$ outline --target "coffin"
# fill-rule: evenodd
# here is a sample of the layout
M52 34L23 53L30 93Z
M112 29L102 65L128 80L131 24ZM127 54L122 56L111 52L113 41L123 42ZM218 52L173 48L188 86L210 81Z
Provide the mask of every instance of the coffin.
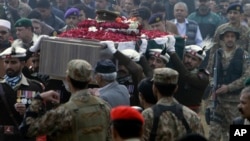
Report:
M39 73L61 78L66 76L66 72L67 64L70 60L75 59L83 59L87 61L88 61L93 67L100 58L100 53L101 45L98 41L90 40L71 39L67 38L45 39L43 38L41 42L40 43L40 62Z

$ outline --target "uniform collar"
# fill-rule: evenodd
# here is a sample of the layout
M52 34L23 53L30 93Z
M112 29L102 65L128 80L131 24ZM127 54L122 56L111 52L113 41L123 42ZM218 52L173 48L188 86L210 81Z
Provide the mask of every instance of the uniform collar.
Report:
M171 97L163 97L159 99L157 103L158 104L169 105L170 106L171 105L178 104L178 102L175 98Z

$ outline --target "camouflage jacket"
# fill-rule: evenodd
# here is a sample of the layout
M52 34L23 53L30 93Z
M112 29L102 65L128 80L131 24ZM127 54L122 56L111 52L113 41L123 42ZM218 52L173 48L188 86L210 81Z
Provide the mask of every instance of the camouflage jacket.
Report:
M41 96L37 95L30 106L26 112L24 119L22 123L19 128L22 133L29 137L43 135L48 135L54 141L82 141L86 140L91 141L106 141L111 140L110 132L109 128L110 122L110 114L109 116L110 107L108 104L99 98L91 95L87 90L82 90L72 94L68 102L54 109L45 112L44 106Z
M246 79L250 76L250 64L249 53L246 52L248 51L244 51L243 56L242 68L242 73L241 77L235 80L228 84L227 83L228 89L228 94L234 94L233 92L238 89L242 89L244 87L244 83ZM230 63L234 56L236 49L233 52L226 57L226 54L223 50L222 58L220 59L223 68L221 69L225 70L230 64ZM211 75L209 79L211 87L213 84L213 68L215 60L215 52L210 60L212 62L211 65L208 66L208 71L209 71ZM239 102L239 96L238 94L236 95L220 95L219 97L223 98L224 100L228 100L232 101Z
M182 136L186 134L186 130L183 124L182 123L172 112L166 111L160 116L160 118L156 134L156 141L173 141ZM197 114L185 106L183 106L183 113L184 117L189 125L189 126L193 133L198 133L202 135L204 135L204 130L202 125L200 119ZM143 141L148 141L150 136L151 130L153 125L153 121L154 117L153 116L153 112L152 108L148 108L143 111L142 114L145 120L144 130ZM178 104L178 102L173 98L167 97L169 98L165 97L160 99L157 103L158 104L169 106L176 104Z

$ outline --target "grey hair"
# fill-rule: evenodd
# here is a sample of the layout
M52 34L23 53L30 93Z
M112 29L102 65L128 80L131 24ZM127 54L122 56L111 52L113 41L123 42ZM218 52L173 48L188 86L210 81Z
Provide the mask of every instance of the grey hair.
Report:
M188 8L186 3L182 2L178 2L174 5L174 9L178 6L183 6L185 8L186 12L188 12Z
M116 80L117 76L117 72L112 72L114 73L98 73L102 78L104 81L111 82L115 80Z

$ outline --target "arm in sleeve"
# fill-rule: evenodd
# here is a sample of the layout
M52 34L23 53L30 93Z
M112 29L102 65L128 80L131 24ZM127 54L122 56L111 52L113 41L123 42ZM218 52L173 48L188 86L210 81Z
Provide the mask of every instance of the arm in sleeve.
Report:
M208 75L207 77L205 73L204 75L203 73L204 77L199 77L199 74L193 74L188 70L186 68L182 62L179 58L176 53L172 53L170 59L172 60L174 67L174 69L178 71L179 75L180 78L186 80L190 86L195 87L201 89L205 89L207 86L209 80Z
M20 126L19 127L20 132L26 136L31 137L47 134L47 135L56 134L65 130L70 130L72 126L72 121L73 117L71 113L64 107L60 106L55 109L45 112L44 108L41 107L45 107L41 98L38 94L33 100L31 104L27 110L23 120Z

